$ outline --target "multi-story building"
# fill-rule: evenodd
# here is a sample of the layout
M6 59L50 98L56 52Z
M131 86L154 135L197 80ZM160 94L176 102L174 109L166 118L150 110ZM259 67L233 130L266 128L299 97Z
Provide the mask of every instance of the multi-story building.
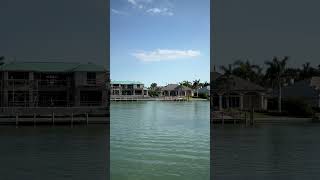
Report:
M90 63L86 64L58 62L11 62L0 66L0 107L69 107L92 106L108 106L108 93L107 86L109 73L102 66Z
M111 96L144 96L142 97L148 96L148 92L147 88L145 88L143 83L136 81L112 81L111 84Z

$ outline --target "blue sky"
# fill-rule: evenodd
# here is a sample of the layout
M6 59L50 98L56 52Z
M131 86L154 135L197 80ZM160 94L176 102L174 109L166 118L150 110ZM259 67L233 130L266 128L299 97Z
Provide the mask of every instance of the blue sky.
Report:
M111 0L111 24L110 28L111 34L110 50L111 56L110 62L111 80L132 80L144 82L148 87L153 81L160 85L165 85L169 83L177 83L184 80L192 81L196 79L209 82L210 62L210 0Z

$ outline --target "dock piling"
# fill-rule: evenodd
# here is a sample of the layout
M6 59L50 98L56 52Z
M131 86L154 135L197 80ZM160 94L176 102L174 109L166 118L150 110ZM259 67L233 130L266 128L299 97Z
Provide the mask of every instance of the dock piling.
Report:
M52 123L54 126L55 121L54 123L55 119L55 115L53 111L52 113Z
M86 112L86 120L87 126L89 123L88 112L87 114Z
M34 112L33 117L34 127L36 124L36 114Z
M73 111L71 114L71 126L73 126L74 116Z
M16 126L20 125L19 124L19 117L17 113L16 115L16 119L15 117L16 122Z

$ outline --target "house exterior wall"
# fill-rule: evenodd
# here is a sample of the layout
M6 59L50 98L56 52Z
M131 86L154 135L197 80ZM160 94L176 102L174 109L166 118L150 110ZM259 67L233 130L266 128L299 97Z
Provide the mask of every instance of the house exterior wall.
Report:
M14 74L14 71L6 72L6 71L1 73L3 74L2 79L0 83L1 91L0 96L1 107L16 106L21 106L17 101L21 101L22 97L20 96L24 96L23 106L33 107L40 106L81 106L81 104L87 104L85 103L81 103L81 93L84 94L87 92L94 91L101 94L101 100L98 101L94 103L91 103L97 106L105 106L107 103L107 88L105 83L106 81L106 75L103 71L96 74L96 80L102 82L99 84L88 84L87 79L87 72L65 72L67 73L55 72L50 73L46 72L26 72L28 75L26 79L22 81L23 83L16 83L21 81L21 80L12 79L8 80L8 74ZM62 75L63 80L52 81L46 78L45 74L54 75L61 77ZM23 92L27 92L22 95L15 92L19 91Z
M114 96L148 96L148 91L144 88L144 84L127 83L111 83L111 95Z

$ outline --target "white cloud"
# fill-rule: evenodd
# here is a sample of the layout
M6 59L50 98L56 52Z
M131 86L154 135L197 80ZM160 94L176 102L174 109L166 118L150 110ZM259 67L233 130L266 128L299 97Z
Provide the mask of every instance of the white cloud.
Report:
M146 12L153 15L165 15L172 16L175 14L172 12L167 8L161 8L163 9L157 8L150 8L152 9L148 9Z
M115 14L122 15L126 15L129 14L123 11L120 11L115 9L111 9L111 12Z
M200 56L200 51L194 50L179 50L161 49L156 49L158 50L150 51L144 51L133 53L132 55L139 60L146 62L152 62L161 61L174 60L181 59L186 58L184 59L192 58Z
M137 2L134 0L129 0L127 1L133 5L137 5Z

